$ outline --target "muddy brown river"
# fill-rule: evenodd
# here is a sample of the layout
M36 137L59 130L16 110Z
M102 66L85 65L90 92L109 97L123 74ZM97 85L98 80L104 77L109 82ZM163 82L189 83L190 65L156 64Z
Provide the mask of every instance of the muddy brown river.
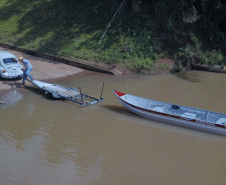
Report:
M103 94L104 102L95 105L82 108L78 105L72 102L60 100L53 101L46 98L43 92L34 87L29 87L23 90L19 90L1 97L9 103L0 106L0 185L135 185L226 185L226 137L150 120L134 114L123 107L113 94L112 89L143 97L171 103L219 112L226 113L226 74L221 74L192 71L182 73L151 76L115 76L93 73L89 73L58 81L56 82L65 86L81 86L82 91L99 97L102 82L105 81L105 89Z

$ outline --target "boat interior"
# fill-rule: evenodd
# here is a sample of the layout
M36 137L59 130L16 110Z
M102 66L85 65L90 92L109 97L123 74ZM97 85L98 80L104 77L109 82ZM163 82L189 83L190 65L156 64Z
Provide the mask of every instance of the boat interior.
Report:
M172 104L153 100L143 98L130 95L125 95L127 96L126 100L131 103L139 107L150 110L162 113L183 117L189 119L193 119L198 120L201 122L208 122L226 126L226 114L218 113L199 109L177 105Z

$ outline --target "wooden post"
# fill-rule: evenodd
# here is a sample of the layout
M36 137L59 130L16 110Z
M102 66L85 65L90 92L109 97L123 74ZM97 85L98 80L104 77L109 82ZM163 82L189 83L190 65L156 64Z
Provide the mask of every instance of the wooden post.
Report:
M100 99L104 99L102 97L104 87L104 83L103 83L101 92Z

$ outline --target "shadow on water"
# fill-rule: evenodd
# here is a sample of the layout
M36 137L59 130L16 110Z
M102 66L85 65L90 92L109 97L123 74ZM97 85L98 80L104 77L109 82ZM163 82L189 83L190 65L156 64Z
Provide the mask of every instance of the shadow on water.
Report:
M25 88L31 92L35 94L33 95L39 95L48 100L52 101L56 100L63 101L67 101L65 99L61 98L57 98L57 99L53 97L48 95L48 94L45 93L45 91L36 87L35 87L24 85Z
M17 80L13 79L5 79L1 78L0 80L1 80L3 85L7 85L11 87L12 88L23 88L22 83L21 85L21 81L19 81L20 79Z
M116 113L120 113L121 114L130 116L143 118L146 119L146 118L140 116L130 111L124 107L123 106L111 105L100 105L103 107L107 109Z
M13 88L22 89L26 88L27 89L30 91L32 91L34 93L41 95L45 95L43 90L40 89L36 87L29 86L30 83L29 82L25 82L27 83L25 84L20 83L22 82L19 78L18 80L12 79L2 79L0 80L4 82L1 84L6 85L7 85L11 87L13 90ZM5 92L2 94L7 94L12 91L10 90Z
M201 78L200 73L199 73L192 71L182 71L184 72L177 73L173 73L173 75L179 78L189 82L193 82L196 83L201 82Z
M43 90L36 87L26 86L25 84L25 88L32 92L33 93L35 94L33 95L39 95L48 100L53 101L51 100L56 100L56 99L52 97L45 94L45 90L44 92ZM58 100L62 100L64 99L60 99Z
M33 93L40 95L45 95L44 91L36 87L35 87L24 85L24 87Z
M128 114L129 115L130 114L130 110L129 112L125 107L121 106L113 105L100 105L103 107L111 111L118 113Z

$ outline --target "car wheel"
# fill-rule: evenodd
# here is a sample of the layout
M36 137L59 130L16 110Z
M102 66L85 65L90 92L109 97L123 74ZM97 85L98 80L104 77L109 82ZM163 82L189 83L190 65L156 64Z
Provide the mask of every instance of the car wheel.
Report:
M53 94L48 92L47 95L48 99L52 100L56 100L56 99L53 95Z

